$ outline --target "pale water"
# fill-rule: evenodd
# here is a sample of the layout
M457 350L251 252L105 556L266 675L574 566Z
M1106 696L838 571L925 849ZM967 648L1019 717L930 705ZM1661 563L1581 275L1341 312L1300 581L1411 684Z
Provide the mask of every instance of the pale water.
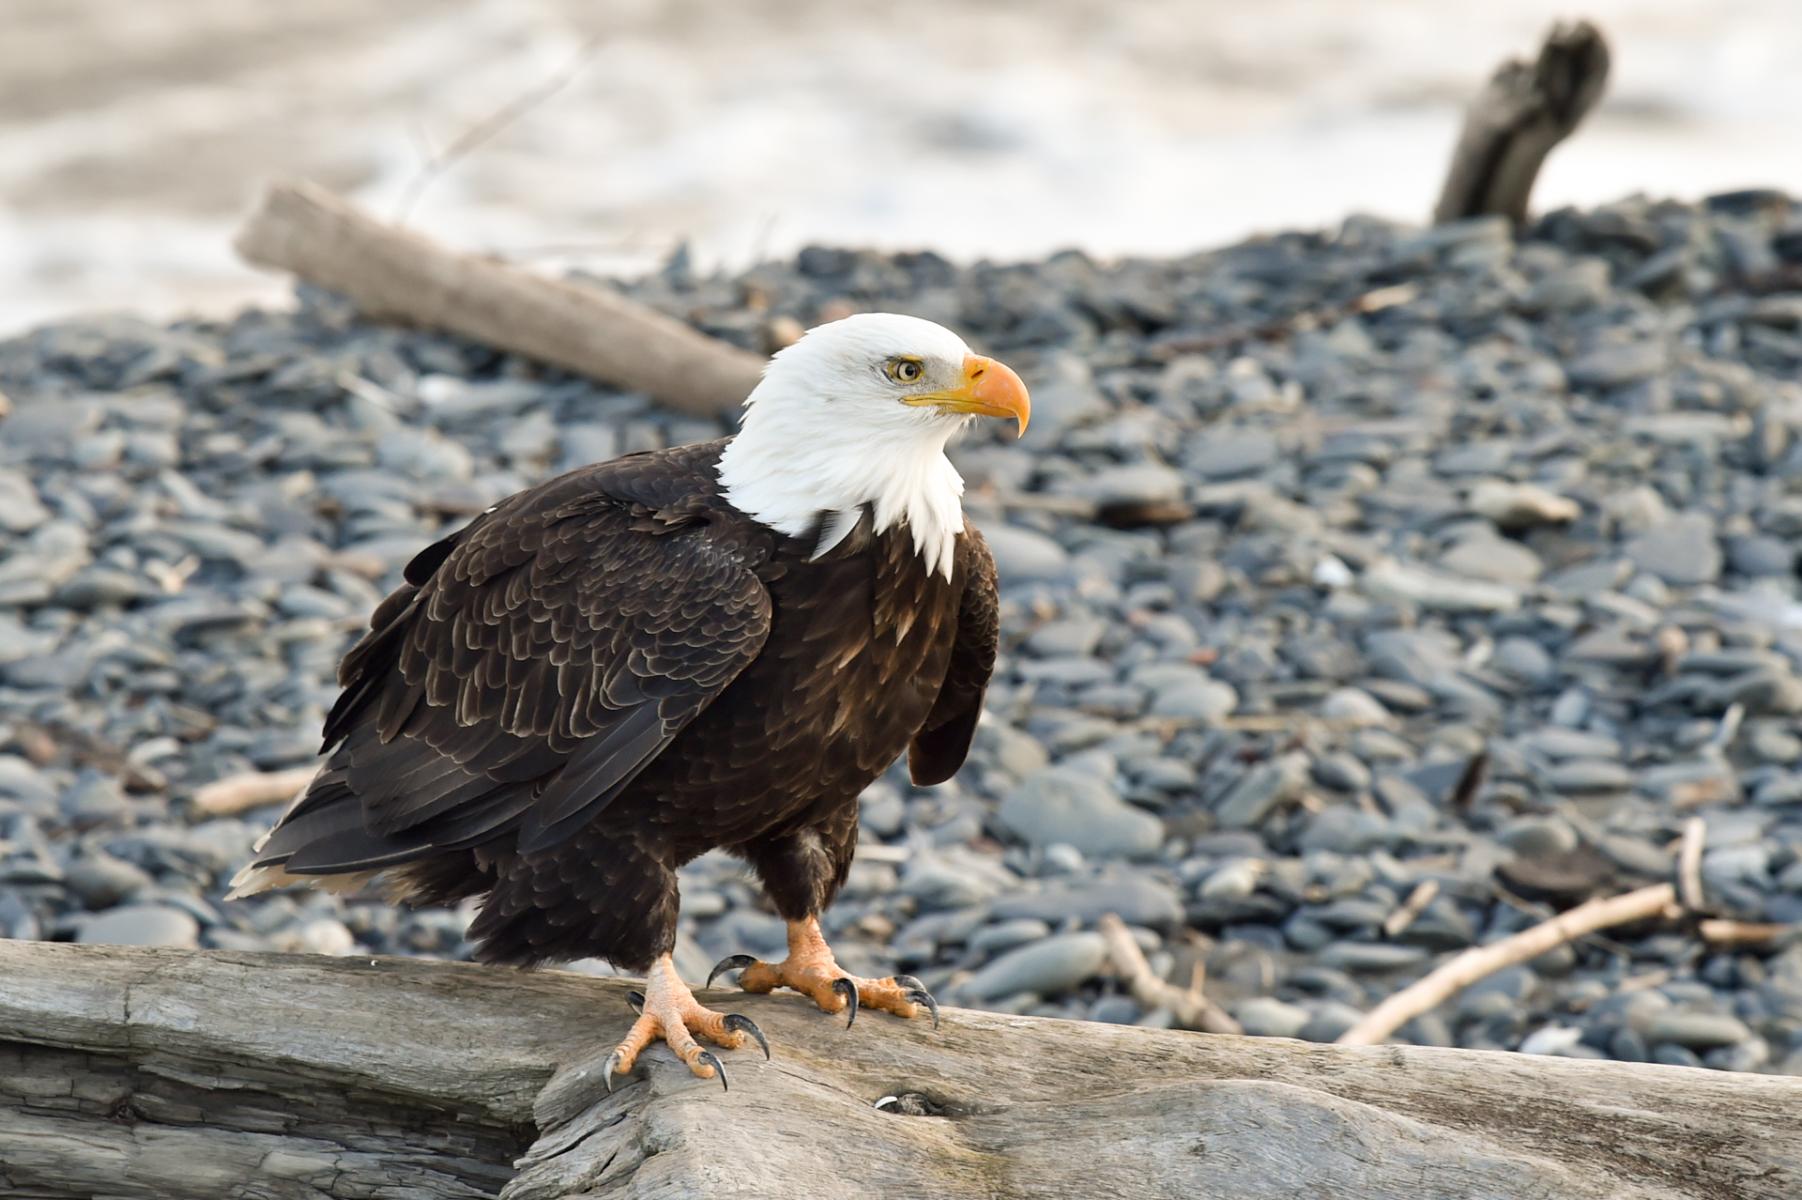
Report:
M741 264L813 241L930 248L959 257L1020 258L1071 245L1102 255L1180 252L1276 227L1329 225L1353 210L1419 220L1432 204L1462 106L1503 53L1527 53L1552 19L1578 13L1548 1L1306 0L896 4L809 0L786 3L599 3L576 0L320 0L279 5L228 0L6 0L0 7L0 332L72 312L126 308L163 315L279 298L286 285L234 262L228 236L263 179L311 176L393 216L427 158L518 95L564 85L424 188L408 219L436 237L548 268L641 269L687 239L701 263ZM1752 184L1802 190L1802 1L1592 0L1582 9L1611 35L1616 63L1608 101L1542 175L1538 204L1593 203L1637 190L1685 197Z

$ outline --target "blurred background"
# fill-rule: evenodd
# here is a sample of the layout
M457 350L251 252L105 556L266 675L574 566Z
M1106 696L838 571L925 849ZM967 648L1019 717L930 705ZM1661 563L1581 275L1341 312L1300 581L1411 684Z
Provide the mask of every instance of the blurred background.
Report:
M1503 54L1529 54L1552 19L1586 15L1603 26L1615 50L1608 96L1578 135L1582 153L1555 152L1537 187L1536 208L1596 203L1636 191L1687 198L1752 184L1802 190L1794 121L1802 106L1802 6L1791 0L1606 0L1449 4L1434 0L1152 0L1031 3L660 0L312 0L304 4L247 4L237 0L9 0L0 10L0 334L78 311L227 312L245 300L279 302L288 284L237 263L229 231L263 179L308 176L453 243L544 266L636 272L688 241L699 264L739 266L813 242L933 248L958 258L1024 258L1071 245L1102 255L1179 252L1265 229L1327 225L1354 211L1422 220L1437 190L1462 107ZM481 143L445 161L459 141Z

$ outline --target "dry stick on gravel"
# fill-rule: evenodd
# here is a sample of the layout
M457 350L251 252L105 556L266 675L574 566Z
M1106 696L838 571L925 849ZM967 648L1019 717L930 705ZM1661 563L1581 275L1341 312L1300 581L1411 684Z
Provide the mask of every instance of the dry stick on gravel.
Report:
M1536 957L1564 943L1616 925L1659 916L1676 907L1676 888L1667 882L1622 895L1592 900L1499 942L1466 950L1408 987L1384 1000L1337 1039L1339 1045L1371 1045L1380 1043L1408 1021L1437 1007L1465 988L1499 970Z
M1410 926L1437 896L1441 888L1436 880L1426 879L1419 883L1401 903L1385 919L1382 926L1385 937L1394 938Z
M1097 928L1106 941L1109 956L1116 970L1125 980L1134 998L1149 1008L1167 1007L1183 1027L1211 1033L1242 1034L1244 1029L1234 1018L1205 996L1198 984L1184 990L1156 975L1124 922L1115 913L1102 917Z
M643 392L682 412L713 417L736 409L760 377L762 360L597 284L577 284L540 276L498 261L448 249L412 232L385 225L314 184L273 185L234 240L238 254L251 263L291 271L307 282L344 295L368 315L456 333L620 387Z
M201 787L193 794L192 803L196 810L209 815L232 815L276 802L292 800L311 781L317 770L314 765L267 773L252 772L227 777Z
M1704 896L1700 871L1702 856L1706 838L1706 826L1703 818L1698 816L1689 818L1684 827L1678 857L1678 879L1679 897L1684 908L1699 915L1704 909Z
M1469 107L1433 219L1441 223L1477 216L1500 215L1517 222L1525 218L1531 188L1546 157L1559 142L1568 137L1604 93L1609 68L1609 50L1600 32L1586 21L1570 25L1558 24L1548 33L1534 62L1511 59L1502 64Z
M1476 982L1504 968L1539 956L1559 945L1631 921L1700 910L1703 898L1698 869L1706 830L1700 817L1686 823L1678 856L1678 877L1682 881L1681 906L1679 887L1666 882L1614 897L1593 899L1501 941L1468 949L1378 1005L1337 1039L1341 1045L1367 1045L1380 1043L1411 1019L1429 1011Z
M1697 931L1704 941L1717 946L1760 944L1778 941L1796 934L1799 927L1793 924L1753 922L1730 919L1710 918L1698 922Z

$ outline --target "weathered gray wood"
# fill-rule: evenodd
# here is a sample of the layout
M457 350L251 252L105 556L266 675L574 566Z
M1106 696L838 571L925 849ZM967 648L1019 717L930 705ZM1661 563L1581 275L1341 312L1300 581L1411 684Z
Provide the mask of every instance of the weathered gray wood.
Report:
M1582 20L1572 25L1557 24L1547 35L1534 62L1511 59L1502 63L1469 107L1434 214L1439 223L1480 216L1505 216L1517 222L1525 218L1531 189L1549 152L1572 132L1604 93L1610 62L1608 47L1599 30Z
M410 231L383 224L321 188L305 183L273 185L236 235L235 248L249 262L290 271L313 284L348 296L365 314L451 331L610 383L645 392L682 411L710 416L735 411L760 378L763 360L597 284L582 285L539 276L493 259L452 251Z
M731 1092L694 1078L659 1047L610 1096L599 1066L630 1018L622 982L407 960L337 959L0 943L0 1193L7 1196L307 1200L329 1197L704 1197L902 1195L993 1200L1057 1196L1504 1200L1730 1200L1802 1196L1802 1081L1637 1065L1398 1047L1350 1048L1039 1020L947 1009L942 1030L868 1014L848 1031L797 997L709 993L712 1003L748 1013L769 1033L777 1058L730 1052ZM903 1115L874 1105L892 1094L938 1115Z

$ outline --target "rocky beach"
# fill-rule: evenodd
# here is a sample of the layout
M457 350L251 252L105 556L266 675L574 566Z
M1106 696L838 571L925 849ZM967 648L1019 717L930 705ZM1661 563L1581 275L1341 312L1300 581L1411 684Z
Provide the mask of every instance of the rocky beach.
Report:
M1539 217L1517 236L1499 219L1421 229L1363 217L1184 258L1100 263L1075 252L1009 266L821 248L731 276L701 273L680 253L628 293L758 353L819 320L871 308L940 320L1019 368L1034 392L1033 428L1024 442L967 441L953 453L1003 576L1003 656L970 762L952 784L919 791L899 768L863 795L863 847L826 927L848 970L915 973L947 1003L1118 1023L1170 1024L1113 977L1098 921L1118 913L1159 972L1184 983L1203 965L1209 994L1254 1034L1332 1041L1373 1005L1458 950L1507 936L1577 902L1670 877L1684 824L1705 820L1700 877L1713 914L1802 929L1802 203L1751 190L1690 205L1639 200ZM460 958L467 912L393 909L376 897L287 893L223 903L224 885L280 805L225 816L198 809L195 790L222 777L309 765L338 660L412 552L508 493L575 464L730 431L455 338L366 323L332 297L303 290L297 309L167 325L124 316L67 320L0 342L0 937ZM1732 941L1683 921L1621 926L1494 974L1400 1030L1411 1042L1802 1074L1802 942L1783 929ZM679 966L696 982L721 955L780 951L784 930L736 861L712 854L685 869Z

